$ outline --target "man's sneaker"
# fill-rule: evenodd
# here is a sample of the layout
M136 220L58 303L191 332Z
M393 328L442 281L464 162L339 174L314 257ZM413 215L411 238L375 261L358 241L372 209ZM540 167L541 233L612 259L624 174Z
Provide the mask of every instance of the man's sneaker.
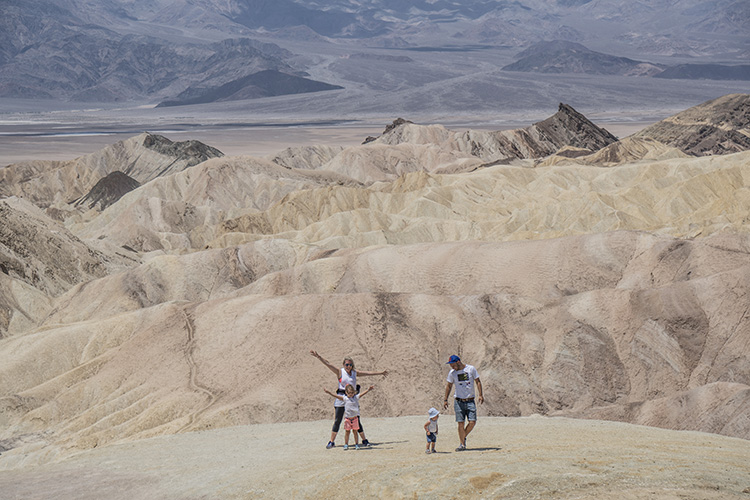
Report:
M355 450L360 450L360 445L358 444L355 445Z
M372 446L369 440L365 439L362 441L362 445L366 447L370 447Z
M425 452L426 454L430 454L431 452L428 448Z
M434 448L433 450L432 448L431 453L437 453L437 452Z
M326 449L330 449L336 446L335 445L332 441L329 441L327 445L326 444Z
M464 451L466 450L466 446L464 444L460 444L459 446L455 451L459 452Z
M345 444L343 448L344 451L347 451L349 449L349 445L347 445Z

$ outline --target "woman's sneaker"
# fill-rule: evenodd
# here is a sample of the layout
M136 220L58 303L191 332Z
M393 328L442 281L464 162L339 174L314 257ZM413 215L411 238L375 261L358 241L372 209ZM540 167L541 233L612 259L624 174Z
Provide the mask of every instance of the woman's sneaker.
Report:
M358 444L355 445L355 450L360 450L360 445Z
M349 449L349 445L347 445L345 444L343 448L344 451L347 451Z
M327 445L326 444L326 449L330 449L336 446L335 445L332 441L329 441Z
M465 444L460 444L459 446L455 451L459 452L467 450Z

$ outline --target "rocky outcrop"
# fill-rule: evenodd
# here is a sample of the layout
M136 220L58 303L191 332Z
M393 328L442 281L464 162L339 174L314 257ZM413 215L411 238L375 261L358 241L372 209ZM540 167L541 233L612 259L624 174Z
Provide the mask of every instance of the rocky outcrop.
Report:
M289 147L278 153L265 157L270 161L284 167L291 169L318 169L341 153L344 148L339 146L315 145L313 146Z
M144 133L122 141L118 142L97 152L68 161L29 161L10 165L0 170L0 195L22 197L43 208L57 205L63 207L82 198L103 178L115 171L121 172L142 184L159 177L181 171L211 158L223 156L220 151L197 141L174 142L160 135Z
M699 156L726 154L750 149L750 94L731 94L707 102L684 111L641 130L634 136L650 138L677 148L688 154Z
M407 143L440 145L443 149L455 151L478 158L485 162L493 162L509 159L528 159L545 157L567 146L586 148L593 152L617 141L616 137L604 129L597 126L570 106L561 103L556 114L525 129L497 131L483 131L471 130L461 133L451 131L440 126L421 126L405 121L397 121L387 128L384 134L372 142L393 145Z
M319 170L292 170L259 158L247 157L213 158L187 170L153 180L130 192L105 210L100 217L71 224L71 229L84 239L106 239L118 246L124 246L145 252L157 250L178 251L201 248L216 237L217 226L244 213L263 211L293 192L319 187L334 186L361 186L358 182L336 173Z
M90 209L94 208L100 211L103 210L117 201L125 194L140 186L138 182L127 175L119 171L115 171L103 178L83 197L73 204L77 207L82 206Z
M583 165L602 166L606 167L644 161L658 161L676 158L685 158L690 157L678 149L661 143L653 139L645 137L637 137L631 136L620 140L605 147L594 153L587 149L572 148L564 148L552 155L539 161L536 166L567 165Z

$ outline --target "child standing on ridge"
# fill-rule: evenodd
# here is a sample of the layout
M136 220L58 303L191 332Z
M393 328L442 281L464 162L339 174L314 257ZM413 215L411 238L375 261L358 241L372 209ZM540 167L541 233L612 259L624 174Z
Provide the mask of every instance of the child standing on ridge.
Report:
M375 387L371 386L357 395L354 387L349 383L345 388L345 395L341 395L335 394L324 388L324 392L344 402L344 418L345 440L344 450L348 450L349 436L352 430L354 432L355 449L360 450L358 433L359 427L359 399Z
M424 426L426 432L427 446L425 453L436 453L435 447L438 433L438 425L439 411L433 407L429 409L428 413L429 419Z

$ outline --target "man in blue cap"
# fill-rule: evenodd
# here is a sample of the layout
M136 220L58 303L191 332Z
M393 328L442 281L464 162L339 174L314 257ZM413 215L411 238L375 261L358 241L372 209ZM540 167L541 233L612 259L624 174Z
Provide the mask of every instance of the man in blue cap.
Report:
M474 366L464 364L458 355L451 355L447 363L452 367L447 379L447 384L445 392L444 409L448 409L448 399L453 385L455 385L455 399L454 403L455 417L458 424L458 432L460 444L456 451L466 451L466 438L473 429L477 421L475 398L482 405L484 401L482 387L478 372ZM474 382L478 395L475 396Z

